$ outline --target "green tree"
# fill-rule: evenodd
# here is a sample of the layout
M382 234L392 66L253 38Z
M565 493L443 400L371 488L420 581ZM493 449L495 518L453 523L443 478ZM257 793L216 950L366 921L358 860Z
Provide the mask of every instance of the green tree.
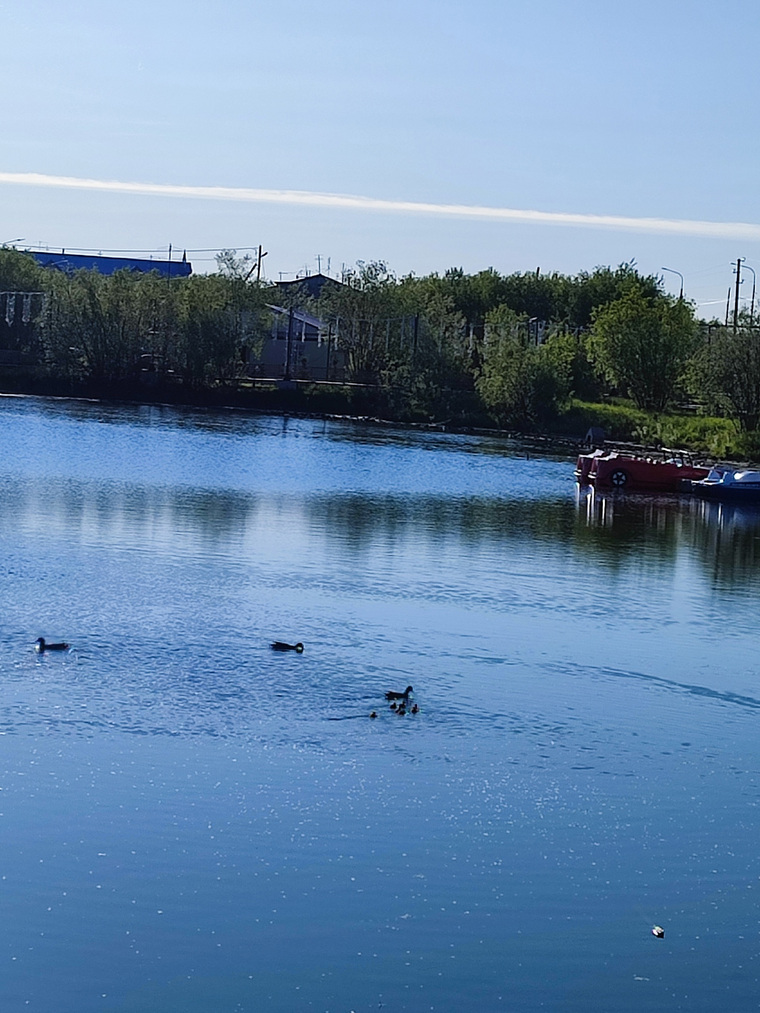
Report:
M0 247L0 348L11 349L37 357L40 353L36 327L36 321L45 305L46 273L38 265L32 256L7 247Z
M191 386L202 386L232 380L241 374L243 365L241 355L242 346L251 342L251 327L246 325L245 311L250 305L248 287L241 279L225 277L221 275L197 275L186 280L183 286L179 316L178 369L184 381Z
M466 327L464 318L451 294L435 275L420 279L410 276L403 279L397 288L397 304L404 315L410 320L416 320L417 343L413 349L415 360L418 366L435 362L444 382L458 383L463 373L468 372Z
M591 325L595 314L633 289L640 291L645 297L654 300L661 296L661 287L657 276L642 276L636 268L634 261L621 264L615 269L608 267L596 267L593 272L581 272L568 280L567 295L566 318L570 328L587 330Z
M760 425L760 333L744 319L736 333L722 327L715 328L694 356L689 374L690 388L695 395L703 400L709 411L725 415L737 421L744 431L756 431Z
M396 340L389 342L386 364L380 375L387 401L395 416L412 420L458 419L471 410L474 384L464 320L446 286L435 275L420 279L410 276L403 279L397 287L396 302L406 328L407 340L403 343L396 331Z
M548 423L569 395L571 372L567 343L550 340L538 346L530 340L527 321L504 305L488 314L484 342L482 370L477 381L477 389L485 405L500 424L521 428Z
M452 308L463 318L465 331L474 337L482 338L485 320L488 313L506 301L506 288L505 279L492 267L469 276L460 268L446 270L440 279L436 274L420 280L437 285L445 296L450 299Z
M103 277L96 272L82 270L72 276L51 273L48 280L51 288L49 302L42 329L47 361L57 371L63 371L76 378L85 378L100 383L119 381L134 373L141 349L143 335L148 326L144 306L139 297L140 278L129 271L121 271L109 277Z
M39 266L32 255L12 248L0 247L0 291L21 291L26 292L43 290L47 287L45 281L47 272Z
M674 300L660 294L652 298L638 285L631 285L624 295L595 312L590 343L591 357L605 378L634 400L637 407L648 410L662 410L673 400L687 362L695 347L697 332L692 305L682 300Z
M398 304L396 278L382 261L363 262L359 261L356 268L345 272L342 286L324 286L316 308L317 314L334 327L335 346L345 354L348 374L352 380L365 382L376 379L381 369L386 365L391 341L403 327Z
M243 346L254 347L268 329L267 293L263 287L247 285L242 279L220 275L202 275L171 281L154 272L145 275L123 270L107 278L94 271L81 271L71 276L51 272L48 278L50 293L41 328L46 360L54 371L98 383L119 383L135 378L145 360L164 375L172 372L193 387L236 378L242 369Z
M239 256L236 249L223 249L216 254L217 272L224 277L247 282L256 267L256 259L249 253Z

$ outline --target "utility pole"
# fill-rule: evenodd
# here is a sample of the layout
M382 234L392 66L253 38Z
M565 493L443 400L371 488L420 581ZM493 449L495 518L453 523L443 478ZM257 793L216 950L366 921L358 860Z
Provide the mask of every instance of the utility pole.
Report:
M729 322L730 302L731 292L731 288L729 287L727 294L726 312L725 319L725 326L727 329Z
M733 320L733 332L736 333L738 325L739 288L741 282L740 278L741 272L741 265L743 258L739 257L738 256L736 264L736 271L735 294Z
M267 255L267 251L262 253L262 246L259 244L256 262L251 268L245 276L244 281L246 283L255 269L257 273L256 283L259 285L261 276L261 265L263 257ZM282 272L280 272L280 280L282 280Z
M754 269L749 265L745 263L745 269L752 271L753 279L752 294L751 298L750 313L749 326L751 331L753 325L756 284L756 274Z
M257 267L257 285L260 284L261 274L261 268L263 257L267 255L268 251L262 253L262 247L260 244L258 248Z
M332 331L333 325L331 321L328 325L327 348L325 374L325 380L329 381L331 347L332 345Z
M291 358L293 327L293 309L291 305L289 309L288 326L286 346L286 356L285 371L283 379L287 381L291 379L290 371L291 365Z

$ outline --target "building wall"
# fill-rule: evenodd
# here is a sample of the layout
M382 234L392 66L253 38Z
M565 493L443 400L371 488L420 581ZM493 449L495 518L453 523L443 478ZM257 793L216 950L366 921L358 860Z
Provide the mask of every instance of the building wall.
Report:
M259 358L248 363L249 375L265 378L280 378L289 374L293 379L328 380L342 381L345 377L345 359L321 321L303 312L293 312L293 328L290 346L290 369L287 368L289 314L287 310L277 307L270 307L273 312L272 334L265 340Z

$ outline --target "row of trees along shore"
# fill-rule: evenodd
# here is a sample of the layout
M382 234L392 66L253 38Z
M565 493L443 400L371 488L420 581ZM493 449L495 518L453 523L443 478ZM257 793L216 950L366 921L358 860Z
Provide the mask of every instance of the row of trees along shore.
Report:
M216 403L375 415L406 422L436 422L454 427L495 427L522 432L581 434L594 423L618 439L686 445L718 455L756 456L760 446L760 332L743 316L735 328L697 320L693 304L665 293L660 277L640 274L633 262L570 276L530 272L502 275L491 268L471 275L455 268L442 275L396 277L382 262L361 262L312 301L297 289L252 281L248 259L228 250L219 255L216 273L177 279L125 271L106 277L92 270L66 274L40 267L31 255L6 247L0 250L0 378L6 389ZM304 385L296 392L280 391L252 382L247 372L271 333L273 306L295 305L323 321L345 363L345 385ZM145 386L146 369L152 373L152 394Z

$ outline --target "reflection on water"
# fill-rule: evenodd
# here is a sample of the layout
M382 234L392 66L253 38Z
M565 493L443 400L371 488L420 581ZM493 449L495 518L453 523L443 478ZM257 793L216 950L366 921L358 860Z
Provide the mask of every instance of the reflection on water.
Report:
M0 832L3 836L2 1009L146 1011L407 1009L693 1011L754 1009L758 783L757 543L760 517L750 510L676 497L601 495L574 488L572 459L528 453L514 441L235 413L10 399L0 402L0 659L4 675L0 712ZM400 718L389 709L383 693L412 683L420 712ZM31 643L40 635L72 642L71 654L35 656ZM274 639L305 642L303 655L271 651ZM662 942L650 936L654 922L667 928Z
M69 661L87 705L77 728L109 727L153 733L259 734L285 740L293 731L259 697L287 700L288 718L360 717L375 701L383 678L400 684L433 678L429 691L467 693L444 719L450 734L482 718L497 727L492 670L528 666L573 672L580 659L602 680L623 660L626 674L642 673L652 684L702 687L726 699L755 698L753 657L757 591L756 545L760 518L749 511L680 498L597 495L591 491L531 500L508 473L514 497L424 495L376 490L371 494L303 490L299 495L265 489L260 492L8 475L0 479L0 535L8 580L5 604L7 661L23 680L28 677L28 662L18 662L19 630L28 644L41 634L75 641L76 649ZM272 639L302 640L319 655L305 663L275 662L267 646ZM723 672L715 630L737 639L733 672ZM61 717L35 702L33 711L58 726ZM527 485L523 459L515 459L518 482ZM526 688L510 686L512 700ZM106 680L117 677L120 696Z
M592 487L581 487L576 494L577 513L590 535L588 540L592 552L595 546L616 567L627 554L649 551L655 546L658 553L672 558L680 547L688 547L694 552L717 587L729 591L733 586L756 585L760 555L760 505L722 503L691 496L661 495L638 495L598 492Z
M521 490L517 497L414 495L388 492L327 494L320 490L296 496L283 492L250 493L245 491L63 480L41 476L25 477L0 476L0 528L109 544L138 545L171 555L196 542L232 556L258 541L264 552L273 550L277 541L302 546L313 534L337 551L350 553L420 551L427 545L439 551L444 544L462 552L482 550L496 552L536 542L586 558L591 554L599 565L621 571L632 559L644 566L669 566L680 552L692 555L721 590L728 591L735 585L755 585L760 557L760 508L674 496L640 496L600 493L589 487L576 491L574 511L568 497L526 500Z
M751 582L756 579L760 560L760 508L743 505L713 502L693 498L689 503L690 513L695 519L695 528L701 535L695 542L695 546L704 560L706 568L710 568L716 586L727 589L744 581Z

